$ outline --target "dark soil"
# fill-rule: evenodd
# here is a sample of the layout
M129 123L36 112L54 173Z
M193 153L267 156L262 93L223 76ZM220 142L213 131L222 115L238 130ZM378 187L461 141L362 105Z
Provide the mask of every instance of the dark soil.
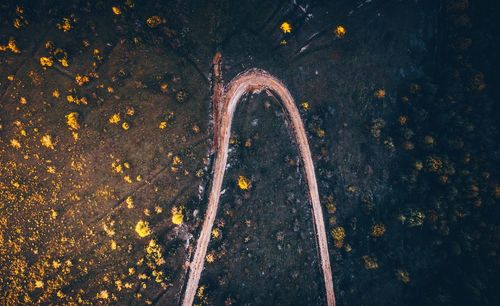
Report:
M499 105L500 8L495 1L452 0L292 1L0 1L0 46L14 40L20 51L0 47L0 305L1 304L179 304L187 274L185 263L191 257L202 222L210 185L211 109L211 60L216 51L222 51L224 81L251 67L263 68L285 82L294 96L308 130L328 232L337 304L343 305L500 305L500 238ZM235 115L231 151L216 223L219 234L208 246L214 262L206 263L196 303L211 305L324 305L325 299L306 188L291 134L275 99L263 93L245 97ZM141 238L135 229L139 221L148 221L151 234ZM248 192L238 188L237 180L242 174L253 182ZM80 128L71 130L65 116L76 111ZM182 209L183 225L172 224L172 208ZM67 97L86 98L87 104L70 103ZM40 57L52 58L52 67L42 67ZM279 29L283 21L293 26L289 34ZM89 76L89 82L79 85L76 76ZM345 27L345 37L335 35L337 26ZM118 125L109 122L113 114L120 114ZM41 143L49 134L53 146ZM63 32L66 17L71 28ZM65 51L69 65L62 65Z

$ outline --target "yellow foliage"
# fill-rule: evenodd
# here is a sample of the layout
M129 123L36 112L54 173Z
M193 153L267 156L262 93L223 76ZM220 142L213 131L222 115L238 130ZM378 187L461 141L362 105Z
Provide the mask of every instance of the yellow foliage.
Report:
M180 157L176 155L173 159L172 161L172 165L175 167L176 166L178 166L182 164L182 161Z
M121 164L113 162L112 165L113 172L118 173L123 173L123 166Z
M346 29L341 25L340 25L335 28L334 32L337 38L343 38L346 34Z
M122 13L121 9L119 7L113 6L112 8L112 12L116 15L121 15Z
M10 51L14 53L20 53L20 50L18 48L14 39L10 39L7 46Z
M7 51L7 50L12 52L13 53L20 53L20 51L16 44L16 42L15 40L11 38L8 42L7 45L0 45L0 51Z
M80 115L76 112L71 112L65 116L67 124L71 131L72 130L78 130L80 127L78 120L79 116Z
M48 57L40 57L39 61L41 66L44 67L49 67L53 66L53 62L52 58Z
M248 190L251 186L251 181L247 178L244 176L239 176L238 179L237 183L239 188L242 190Z
M116 113L112 115L109 118L109 123L114 124L118 124L120 122L121 118L119 113Z
M332 229L331 233L334 239L334 243L337 248L341 248L343 245L344 238L346 237L345 229L343 227L339 226Z
M115 280L115 285L118 291L121 291L123 287L122 282L121 280Z
M122 124L122 128L123 130L127 130L131 127L130 126L128 122L123 122Z
M433 156L431 156L427 158L427 166L431 172L436 172L440 170L443 166L443 162L439 157Z
M333 214L335 213L337 209L334 203L332 201L331 203L327 203L326 206L327 210L329 214Z
M316 135L320 138L321 138L325 137L325 133L326 134L324 130L318 127L318 128L315 129Z
M204 296L204 292L206 288L207 287L203 285L199 287L197 291L197 294L198 298L202 298Z
M408 271L400 269L399 268L396 272L396 276L404 283L410 283L411 280Z
M12 147L17 149L21 148L21 145L19 141L15 139L11 139L10 142L10 143Z
M127 209L128 208L130 209L134 207L134 201L132 197L133 196L128 196L125 201L127 205Z
M160 247L154 239L152 239L146 248L147 258L158 266L165 264L165 261L162 255L161 247Z
M101 291L95 296L99 299L103 299L107 300L109 298L109 294L107 290L103 290Z
M63 67L68 67L69 65L67 58L63 58L59 60L59 61Z
M212 238L216 239L220 237L220 230L218 228L214 228L216 229L213 229L211 233L212 237Z
M215 256L211 253L206 256L206 261L209 263L211 263L215 261Z
M183 222L183 217L184 219L183 213L181 208L173 207L172 210L172 215L171 219L173 224L178 225L182 224Z
M115 235L116 233L114 229L113 230L114 223L115 225L114 221L111 221L109 225L109 227L105 222L102 227L103 229L109 237L111 237Z
M283 33L291 33L292 29L292 28L291 24L287 22L283 22L280 27L280 28Z
M72 27L71 21L70 18L64 17L62 22L57 24L57 27L64 32L65 32L69 31Z
M374 237L380 237L384 235L386 230L384 224L376 224L371 227L371 236Z
M38 281L35 281L35 288L43 288L44 286L44 282L40 280L36 280Z
M377 89L379 90L375 91L374 96L378 99L384 99L386 95L386 91L383 89Z
M135 114L135 110L134 108L130 106L131 107L127 107L126 111L126 115L131 116L133 116Z
M13 26L17 29L19 29L22 25L21 20L19 18L15 18L13 22Z
M142 220L138 221L135 227L135 230L137 234L141 237L145 237L150 235L151 233L150 226L149 228L149 224L147 221L143 221Z
M157 27L161 24L165 22L164 21L160 16L150 16L146 21L147 25L152 28L156 28Z
M420 170L419 171L423 168L423 165L421 161L417 161L416 163L415 161L415 166L416 170Z
M46 147L52 149L54 149L54 145L52 141L52 137L50 135L46 134L47 135L42 136L41 140L41 144Z
M75 83L76 81L77 85L82 86L89 82L90 80L88 76L84 75L77 74L75 77Z
M84 97L80 98L70 95L69 94L66 98L69 103L74 103L78 105L82 104L87 105L88 102L86 98Z
M366 255L362 257L364 261L365 268L368 269L377 269L379 267L378 263L376 259Z

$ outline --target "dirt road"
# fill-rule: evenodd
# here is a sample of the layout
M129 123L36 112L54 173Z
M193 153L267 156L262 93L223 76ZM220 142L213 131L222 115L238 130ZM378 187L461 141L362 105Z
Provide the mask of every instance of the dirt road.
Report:
M312 205L314 225L326 292L327 305L334 306L335 300L330 262L324 222L319 196L314 167L304 126L293 98L284 84L264 70L256 69L250 69L237 76L224 88L222 81L220 67L221 56L218 52L214 58L214 76L215 80L213 97L214 119L214 151L216 155L215 163L213 167L213 178L208 205L202 229L198 239L195 254L190 264L190 272L184 295L183 306L192 306L203 269L211 232L217 212L223 179L227 161L232 120L238 103L243 95L264 90L272 92L278 99L286 111L287 117L291 124L303 164L309 192L309 197Z

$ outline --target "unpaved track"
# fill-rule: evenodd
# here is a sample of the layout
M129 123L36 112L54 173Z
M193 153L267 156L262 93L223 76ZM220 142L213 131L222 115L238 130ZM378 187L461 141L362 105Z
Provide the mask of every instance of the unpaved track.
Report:
M233 116L238 103L243 95L264 90L268 90L274 93L286 111L288 120L290 121L303 163L306 180L309 191L309 197L312 205L314 225L326 292L327 305L334 306L335 300L330 262L324 222L315 173L314 167L304 126L293 98L283 83L265 71L258 69L250 69L235 77L224 90L222 83L220 67L221 56L218 52L214 58L214 92L213 97L214 119L214 152L216 156L213 172L213 179L206 213L202 229L197 242L196 251L191 263L189 276L184 295L183 306L189 306L193 304L204 264L213 224L216 217L227 160L230 135Z

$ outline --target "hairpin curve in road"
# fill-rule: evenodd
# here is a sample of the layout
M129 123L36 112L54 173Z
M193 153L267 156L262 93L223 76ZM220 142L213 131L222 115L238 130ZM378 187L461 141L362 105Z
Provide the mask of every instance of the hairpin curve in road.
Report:
M189 276L185 290L182 305L189 306L193 304L204 264L211 233L217 212L223 179L227 162L231 126L235 110L242 96L246 94L266 90L273 92L284 108L293 131L302 161L308 187L310 201L312 205L313 219L326 294L327 306L335 306L335 300L327 240L323 216L313 162L305 129L299 112L292 96L284 84L276 78L263 70L252 68L238 75L225 88L223 84L220 65L221 61L221 55L218 51L213 59L214 71L214 80L212 101L214 114L214 134L213 151L216 155L213 171L213 179L209 196L208 205L200 235L198 239L195 254L189 266Z

